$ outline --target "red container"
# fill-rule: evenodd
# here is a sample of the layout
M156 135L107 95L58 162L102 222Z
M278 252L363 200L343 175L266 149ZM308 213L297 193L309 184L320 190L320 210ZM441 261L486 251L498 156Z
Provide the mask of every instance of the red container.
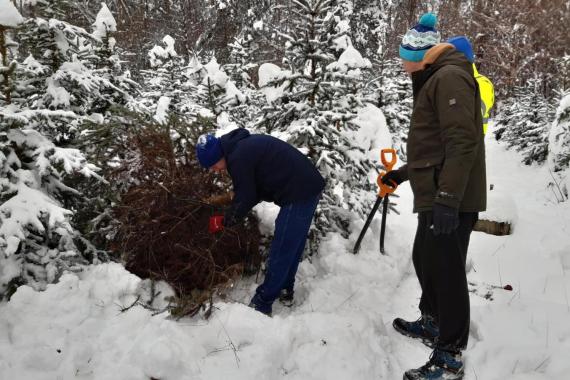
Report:
M223 224L224 216L222 215L215 215L210 217L209 221L209 225L208 229L209 233L213 234L223 230Z

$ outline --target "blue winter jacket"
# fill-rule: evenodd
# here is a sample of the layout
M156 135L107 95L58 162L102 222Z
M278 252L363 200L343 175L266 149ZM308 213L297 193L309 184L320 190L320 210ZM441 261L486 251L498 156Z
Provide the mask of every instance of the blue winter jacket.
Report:
M247 130L240 128L220 137L222 150L227 164L227 169L232 179L235 194L233 202L225 217L225 225L230 226L240 222L257 203L262 201L273 202L280 206L309 199L318 195L324 189L325 183L323 178L310 160L294 147L276 138L266 135L251 135Z

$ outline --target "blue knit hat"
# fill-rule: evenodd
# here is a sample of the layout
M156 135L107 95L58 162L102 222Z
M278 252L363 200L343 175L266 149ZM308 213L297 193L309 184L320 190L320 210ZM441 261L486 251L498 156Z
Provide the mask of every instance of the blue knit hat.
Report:
M209 134L199 136L196 148L196 152L198 160L201 166L205 168L209 168L215 164L223 158L223 154L220 140L213 135Z
M449 38L447 42L451 44L455 47L457 51L462 52L470 63L474 63L474 54L472 46L467 37L463 36L454 36L456 37Z
M440 33L435 28L437 21L437 16L432 13L426 13L420 18L419 23L410 29L408 31L404 36L399 48L399 54L402 59L413 62L422 62L426 51L440 42Z

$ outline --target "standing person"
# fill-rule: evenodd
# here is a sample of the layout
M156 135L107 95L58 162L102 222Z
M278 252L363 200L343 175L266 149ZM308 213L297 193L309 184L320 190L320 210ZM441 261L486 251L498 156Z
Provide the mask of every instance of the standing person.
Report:
M422 316L416 321L409 322L397 317L393 323L394 328L404 335L419 339L434 349L429 361L421 367L407 371L403 377L408 380L431 379L463 379L464 367L461 354L468 342L470 319L469 296L465 268L466 258L470 236L480 211L484 211L486 207L485 153L480 98L472 67L465 57L450 44L440 44L440 34L435 28L437 17L430 13L422 16L419 23L405 34L399 52L404 68L412 76L414 105L407 145L408 164L383 176L384 183L410 181L414 196L414 212L418 212L418 225L413 248L413 262L422 292L419 308Z
M240 222L256 204L262 201L274 202L281 207L275 223L275 231L269 254L264 282L258 287L250 305L266 315L271 315L273 302L279 297L285 302L293 303L295 277L316 208L325 184L324 180L312 162L294 147L276 138L265 135L251 135L246 129L240 128L218 138L212 135L204 135L199 138L196 148L198 160L203 167L215 171L227 171L231 177L235 194L231 206L220 223L216 223L220 218L214 217L214 232L221 231L224 227L230 227Z
M488 129L488 123L491 109L493 106L495 101L494 88L493 84L489 78L479 73L474 63L475 57L471 43L465 36L456 36L448 39L448 43L452 44L456 49L464 54L469 62L473 65L474 76L478 84L481 97L481 110L483 117L483 129L485 135Z

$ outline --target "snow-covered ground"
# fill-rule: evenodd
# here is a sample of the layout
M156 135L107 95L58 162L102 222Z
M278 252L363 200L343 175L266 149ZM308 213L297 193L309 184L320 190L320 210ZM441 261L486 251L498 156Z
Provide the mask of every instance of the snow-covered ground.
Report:
M87 379L99 380L198 379L264 379L341 380L400 379L404 370L423 364L430 351L420 344L396 333L390 325L394 317L416 318L419 290L411 262L411 246L416 224L409 185L399 188L401 198L397 200L402 215L389 214L386 240L387 256L381 256L378 249L379 219L375 220L357 257L350 253L362 221L349 241L333 236L322 244L318 257L302 263L298 277L296 307L289 309L276 305L272 319L245 307L256 285L252 281L239 284L230 297L235 300L216 304L216 311L209 320L195 319L170 320L165 313L156 315L138 306L121 313L120 308L131 305L141 291L141 281L117 264L99 265L80 275L65 275L60 282L39 293L26 286L21 287L8 303L0 304L0 379L22 380ZM551 178L546 168L522 166L516 153L506 151L495 143L490 132L487 141L489 183L494 184L493 198L515 216L514 235L497 237L474 232L469 255L469 281L473 283L471 340L465 356L468 380L516 379L520 380L565 379L570 377L570 278L566 273L570 268L570 203L556 204L546 185ZM261 211L268 220L276 210L266 207ZM511 284L513 291L501 289Z

